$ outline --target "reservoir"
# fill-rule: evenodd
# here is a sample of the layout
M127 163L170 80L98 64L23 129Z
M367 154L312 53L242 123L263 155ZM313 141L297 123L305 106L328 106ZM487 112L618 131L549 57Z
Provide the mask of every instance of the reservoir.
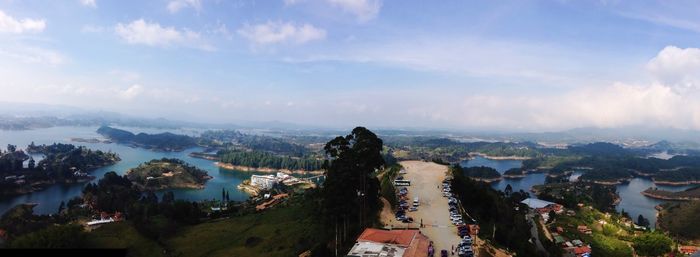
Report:
M617 185L616 189L621 199L620 203L616 207L617 212L624 210L629 213L635 221L640 214L649 220L652 228L656 222L656 211L655 206L666 201L646 197L639 193L650 187L656 187L660 189L672 191L683 191L693 186L674 186L656 185L650 179L642 178L635 178L626 184ZM527 174L526 177L521 179L504 179L500 181L492 183L492 188L503 191L509 183L515 192L521 190L529 192L532 186L544 184L546 175L541 173ZM479 156L473 159L464 161L459 164L465 167L484 166L493 168L502 174L508 169L520 167L522 162L518 160L498 160L488 159ZM579 177L582 173L577 171L573 173L570 179L573 181Z
M253 174L263 174L252 172L235 171L218 168L212 161L190 157L189 153L203 150L199 148L191 148L181 152L163 152L131 147L118 144L71 142L71 138L104 138L96 133L97 127L54 127L52 128L18 131L0 131L0 144L4 151L7 144L17 145L18 149L24 149L32 142L38 145L42 144L67 143L79 146L85 146L91 149L115 152L120 156L122 160L113 165L102 167L89 173L97 178L91 182L96 183L106 172L114 171L123 176L127 170L152 159L171 158L177 158L206 171L214 178L207 181L204 189L180 189L168 190L174 192L176 199L182 199L196 201L210 199L220 199L222 189L228 190L232 201L245 201L249 195L242 191L238 190L236 186ZM59 206L62 201L68 202L71 198L80 196L85 183L67 184L69 185L60 184L52 185L44 190L22 195L7 197L0 200L0 215L17 204L28 203L39 203L34 209L36 214L49 214L57 212ZM195 132L178 130L170 130L169 132L191 135ZM148 129L147 133L157 133L166 132L166 130ZM135 128L126 128L135 132L145 132ZM166 191L159 191L157 195L161 195Z

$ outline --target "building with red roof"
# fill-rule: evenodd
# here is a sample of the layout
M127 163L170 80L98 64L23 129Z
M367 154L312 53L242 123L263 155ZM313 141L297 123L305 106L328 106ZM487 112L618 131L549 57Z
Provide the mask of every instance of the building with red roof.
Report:
M376 257L380 256L385 257L417 257L428 256L428 250L430 243L429 239L418 230L388 230L368 228L358 237L356 243L346 256L351 257Z

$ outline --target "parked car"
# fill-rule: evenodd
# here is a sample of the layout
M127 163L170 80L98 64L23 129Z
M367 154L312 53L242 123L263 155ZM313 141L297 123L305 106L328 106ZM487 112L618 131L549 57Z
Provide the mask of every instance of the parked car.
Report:
M442 252L441 253L440 256L443 257L448 257L448 251L444 249L440 251Z

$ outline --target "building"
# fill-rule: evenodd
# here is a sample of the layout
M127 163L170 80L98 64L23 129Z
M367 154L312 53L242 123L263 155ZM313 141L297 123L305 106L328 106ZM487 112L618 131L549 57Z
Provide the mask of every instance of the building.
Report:
M528 198L520 202L526 205L530 208L533 209L542 216L545 221L549 221L549 215L550 211L554 211L555 213L560 214L564 211L563 206L559 204L542 200L535 198Z
M278 180L275 176L271 175L252 175L251 178L251 185L254 186L258 187L262 189L270 189L275 185L276 185Z
M694 246L685 246L681 245L680 247L679 245L679 252L686 255L690 255L698 252L698 247Z
M427 256L430 240L418 230L385 230L368 228L360 235L355 244L346 256L351 257L410 257Z
M581 233L588 234L592 234L592 230L585 225L579 225L577 228L577 230Z

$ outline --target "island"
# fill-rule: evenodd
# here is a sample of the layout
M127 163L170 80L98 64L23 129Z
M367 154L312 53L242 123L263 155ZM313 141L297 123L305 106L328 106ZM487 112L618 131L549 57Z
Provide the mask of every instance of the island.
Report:
M207 172L178 159L170 159L164 158L162 159L155 159L142 164L137 167L127 171L126 176L132 182L141 190L158 190L179 188L200 189L204 188L206 181L212 178Z
M90 171L113 164L121 160L116 153L93 150L68 144L36 145L32 142L26 149L27 153L13 145L8 145L6 152L0 152L0 174L3 178L0 182L0 195L8 195L23 194L41 190L50 185L60 183L81 183L95 178L89 175ZM33 156L42 155L44 157L39 162L35 161Z
M135 134L128 131L107 126L102 126L96 132L116 143L132 145L132 146L161 151L181 151L192 147L197 146L197 140L190 136L174 134L168 132L156 134L151 134L141 133Z
M666 200L681 201L700 200L700 187L691 188L683 191L675 192L663 190L659 190L658 188L653 188L651 187L640 193L648 197L657 199Z
M219 151L215 154L195 152L188 154L192 157L210 160L216 160L219 167L223 169L245 171L270 172L281 172L299 174L318 174L322 173L323 160L310 156L296 157L277 154L262 151L250 150L223 150Z
M505 171L503 175L504 178L513 179L521 179L527 176L522 168L512 168L510 169Z
M464 175L472 179L489 183L498 181L502 179L501 174L496 170L490 167L481 166L464 168L457 166L457 168L461 169Z

